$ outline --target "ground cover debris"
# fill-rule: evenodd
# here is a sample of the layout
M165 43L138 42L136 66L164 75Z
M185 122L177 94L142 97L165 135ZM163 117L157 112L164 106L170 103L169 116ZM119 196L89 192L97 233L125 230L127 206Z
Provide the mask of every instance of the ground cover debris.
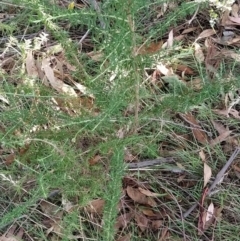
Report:
M89 240L119 241L154 240L160 241L175 240L238 240L240 219L239 212L239 181L240 173L239 124L240 114L239 45L240 1L195 1L123 0L119 1L79 0L73 1L61 0L1 1L0 8L0 189L0 240L6 241L25 240Z

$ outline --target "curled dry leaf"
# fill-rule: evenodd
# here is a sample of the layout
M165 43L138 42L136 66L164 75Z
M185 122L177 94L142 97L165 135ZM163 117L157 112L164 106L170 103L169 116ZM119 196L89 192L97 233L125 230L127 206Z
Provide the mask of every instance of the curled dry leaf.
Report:
M129 186L127 188L127 193L130 198L135 202L141 204L148 205L154 207L158 206L157 205L157 203L155 201L152 197L149 197L142 193L136 188L133 188Z
M205 163L204 164L204 186L205 188L210 179L212 175L212 171L210 167Z

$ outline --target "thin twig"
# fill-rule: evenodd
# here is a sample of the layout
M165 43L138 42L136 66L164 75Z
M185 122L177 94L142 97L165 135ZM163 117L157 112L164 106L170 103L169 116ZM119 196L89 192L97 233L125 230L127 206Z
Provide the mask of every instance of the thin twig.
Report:
M212 193L211 192L221 180L223 177L225 173L229 167L235 159L240 152L240 147L237 147L227 162L217 175L214 181L209 188L207 192L206 196L208 196ZM186 218L190 215L193 210L198 206L199 202L196 202L192 207L183 214L183 217Z
M132 163L128 164L128 169L136 168L140 168L149 166L158 165L166 163L172 163L176 161L171 157L166 157L168 158L161 158L150 160L144 160L140 162L136 163Z
M90 32L90 29L87 30L87 31L82 37L79 41L78 44L81 45L82 43L86 38Z

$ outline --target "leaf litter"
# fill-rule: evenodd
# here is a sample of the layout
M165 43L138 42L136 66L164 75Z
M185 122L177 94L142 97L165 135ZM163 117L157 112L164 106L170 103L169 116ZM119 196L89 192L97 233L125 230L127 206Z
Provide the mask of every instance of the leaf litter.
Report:
M167 35L163 38L156 41L145 41L133 50L134 56L150 56L154 58L164 50L169 53L175 50L175 41L191 42L194 47L194 55L199 64L204 65L208 72L209 80L214 81L218 71L221 61L231 59L238 61L240 56L227 46L239 47L239 38L237 28L239 24L239 5L234 2L230 12L224 12L221 17L222 33L217 29L209 28L208 24L204 30L192 20L193 24L186 27L181 26L169 28ZM208 195L208 188L213 171L207 163L205 153L207 147L214 153L213 147L218 146L223 148L231 142L232 146L229 151L233 151L238 142L231 140L236 130L227 126L227 120L240 119L239 110L236 102L222 108L218 106L213 110L217 117L210 120L214 129L206 128L206 121L199 121L198 116L199 112L198 108L192 111L177 113L174 117L183 128L190 131L186 136L184 147L172 139L160 144L165 147L165 153L178 155L176 149L181 150L190 145L194 145L194 151L198 152L200 148L206 148L199 153L202 160L199 164L203 164L201 205L199 209L199 220L198 227L201 235L213 224L216 217L220 216L221 210L211 201L209 205L204 208ZM94 109L95 97L88 88L73 77L72 71L76 71L75 67L66 60L64 51L61 47L56 51L45 48L44 41L40 52L40 59L37 51L30 48L25 57L25 70L33 85L38 77L46 87L51 89L56 93L66 97L66 102L60 98L54 97L52 105L71 116L80 115L79 108L85 108L97 116L99 112ZM124 183L127 179L123 180L123 195L119 206L120 211L116 220L115 228L118 235L118 240L130 240L131 236L127 225L134 220L139 231L142 235L150 230L159 231L161 237L157 240L165 240L172 238L173 234L165 217L176 218L176 208L171 207L172 197L170 192L158 195L151 186L158 184L149 182L145 185L131 177L124 188ZM145 83L153 94L160 90L168 92L169 86L173 89L185 86L189 87L195 91L200 91L203 87L203 79L194 78L199 74L198 69L180 61L174 62L164 61L164 54L160 60L154 59L155 64L144 69L147 76ZM54 232L61 236L62 231L61 222L65 212L59 211L59 207L43 199L40 204L40 208L46 219L41 222L48 227L46 234ZM184 174L178 174L168 171L172 168L163 167L157 175L162 175L170 189L174 186L174 178L180 189L190 186L190 178L194 179L186 163L184 163ZM101 225L97 218L102 217L105 201L101 199L96 199L89 202L84 211L91 216L92 222ZM7 57L7 50L1 56L1 68L6 73L14 73L18 58ZM157 8L156 19L162 19L167 12L178 7L175 3L165 3ZM11 166L15 162L16 152L1 146L7 154L5 158L5 164ZM125 161L134 163L142 160L141 156L130 149L125 156ZM105 57L102 51L90 51L86 54L94 61L101 62ZM89 165L93 167L99 165L103 155L97 154L88 159ZM80 10L88 6L82 3L70 4L65 7L72 12L75 8ZM2 239L7 241L16 239L12 235L15 230L3 234ZM62 204L67 212L72 209L72 202L65 200ZM176 198L179 205L187 209L183 200ZM6 98L1 98L2 102L11 106L11 101ZM23 230L15 236L21 239ZM129 133L127 130L121 138L127 137ZM184 136L176 131L175 136ZM170 153L171 145L175 145ZM236 165L234 171L239 171ZM68 209L66 203L71 206ZM131 117L131 112L127 113Z

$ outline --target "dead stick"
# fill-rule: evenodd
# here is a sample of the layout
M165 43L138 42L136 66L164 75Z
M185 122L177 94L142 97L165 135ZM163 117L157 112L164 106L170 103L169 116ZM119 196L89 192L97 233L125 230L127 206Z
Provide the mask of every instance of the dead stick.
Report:
M220 181L229 167L235 159L240 152L240 148L238 147L237 147L227 162L221 170L217 175L214 181L211 185L207 192L206 196L210 196L209 195L211 192L216 186ZM183 215L184 218L188 217L191 212L198 206L199 202L196 202L190 209L186 211Z
M162 158L150 160L144 160L140 162L136 163L132 163L128 164L128 169L137 168L141 168L149 166L158 165L165 163L171 163L175 162L173 158L172 157L168 157L166 158Z

